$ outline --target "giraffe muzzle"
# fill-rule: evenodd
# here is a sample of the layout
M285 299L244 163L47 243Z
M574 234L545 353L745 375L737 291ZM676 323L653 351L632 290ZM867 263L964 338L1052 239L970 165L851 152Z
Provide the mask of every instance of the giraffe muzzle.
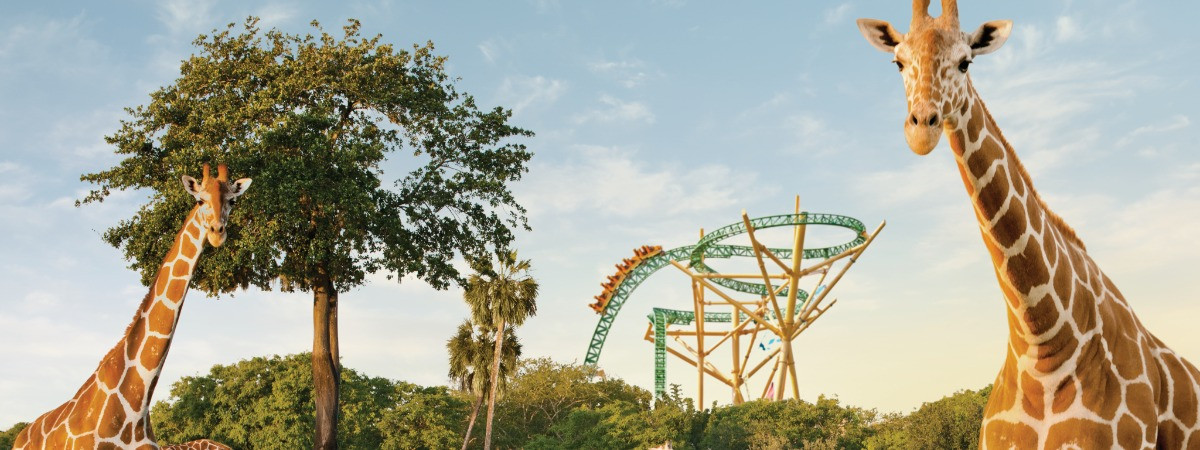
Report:
M221 246L224 242L226 238L225 229L224 225L217 227L209 227L209 230L207 234L207 240L211 246L215 248Z
M912 151L919 155L925 155L931 152L937 145L941 137L943 121L938 109L930 104L922 104L912 108L904 124L904 128L906 141Z

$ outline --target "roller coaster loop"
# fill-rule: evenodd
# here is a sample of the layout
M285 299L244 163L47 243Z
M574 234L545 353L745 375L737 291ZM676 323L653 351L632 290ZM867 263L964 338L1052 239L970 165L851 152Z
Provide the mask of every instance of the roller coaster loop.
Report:
M754 257L754 248L747 246L718 244L724 240L746 232L745 223L739 222L715 230L704 235L696 244L663 251L660 247L644 247L635 253L635 258L618 267L618 275L610 277L603 294L597 297L597 303L591 306L601 314L586 353L585 364L593 365L597 363L607 335L617 315L634 290L650 276L673 261L688 261L691 268L699 273L716 273L704 261L709 258ZM803 249L803 259L825 259L861 244L867 240L867 232L862 222L852 217L832 214L800 212L796 214L775 215L751 219L750 223L755 230L767 228L800 225L826 225L846 228L855 231L855 238L846 243L829 247ZM735 291L763 296L769 295L766 285L730 279L712 278L711 282ZM770 248L771 252L781 258L792 258L792 249ZM807 292L797 289L797 300L801 305L807 298ZM778 296L786 296L788 291L784 288Z

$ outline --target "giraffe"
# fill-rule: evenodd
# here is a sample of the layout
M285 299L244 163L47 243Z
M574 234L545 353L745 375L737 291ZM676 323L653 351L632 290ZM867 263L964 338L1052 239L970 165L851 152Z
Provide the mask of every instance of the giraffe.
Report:
M874 47L893 54L904 81L908 110L904 123L905 138L911 150L920 155L931 153L943 133L947 136L1005 300L1009 333L1006 357L987 404L980 433L980 448L1145 448L1200 449L1200 372L1144 327L1114 284L1098 267L1073 229L1049 209L1034 189L1030 177L971 83L968 70L974 58L997 50L1011 34L1011 20L988 21L971 34L960 31L956 0L942 0L942 14L935 19L928 14L930 0L915 0L909 33L899 34L887 21L858 19L858 28Z
M188 285L205 242L214 247L222 246L226 237L225 225L234 199L245 193L252 181L247 177L229 183L226 165L218 165L218 177L210 178L210 166L205 163L203 181L184 175L182 185L196 201L158 272L154 282L118 343L109 351L73 398L36 419L16 437L14 449L99 449L104 448L157 449L149 417L151 397L165 361L176 328ZM230 448L205 439L166 448L185 449L226 449Z

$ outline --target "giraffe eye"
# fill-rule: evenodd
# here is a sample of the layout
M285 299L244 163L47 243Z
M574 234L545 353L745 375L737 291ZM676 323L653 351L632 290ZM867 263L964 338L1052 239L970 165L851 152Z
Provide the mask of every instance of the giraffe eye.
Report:
M963 73L966 73L970 64L971 64L971 60L970 60L965 59L960 62L958 66L958 70Z
M892 62L898 67L898 70L902 72L904 70L904 66L905 67L903 62L897 60Z

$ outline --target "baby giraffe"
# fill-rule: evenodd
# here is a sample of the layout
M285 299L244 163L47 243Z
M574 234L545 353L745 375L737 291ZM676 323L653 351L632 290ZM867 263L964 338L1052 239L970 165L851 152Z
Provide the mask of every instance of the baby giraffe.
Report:
M196 200L155 278L154 282L120 341L107 354L71 400L37 418L16 437L14 449L158 449L151 427L149 414L152 395L166 358L179 318L188 285L205 242L215 247L222 246L226 237L225 226L234 199L243 194L252 182L247 177L229 183L225 164L219 165L217 178L211 178L209 165L205 164L202 182L186 175L182 177L183 186ZM227 450L228 446L204 439L165 448L172 449L194 449Z
M904 35L882 20L860 19L857 26L872 45L893 55L903 79L909 111L903 123L907 142L913 152L924 156L934 149L943 134L947 135L1006 303L1009 335L1006 357L985 409L981 432L981 448L1094 449L1122 448L1200 449L1200 372L1147 330L1113 282L1100 270L1075 232L1040 199L1029 176L970 81L969 68L977 57L997 50L1008 38L1013 24L1006 20L987 22L971 34L960 30L956 0L942 0L942 15L934 19L928 15L929 0L914 0L910 30Z

